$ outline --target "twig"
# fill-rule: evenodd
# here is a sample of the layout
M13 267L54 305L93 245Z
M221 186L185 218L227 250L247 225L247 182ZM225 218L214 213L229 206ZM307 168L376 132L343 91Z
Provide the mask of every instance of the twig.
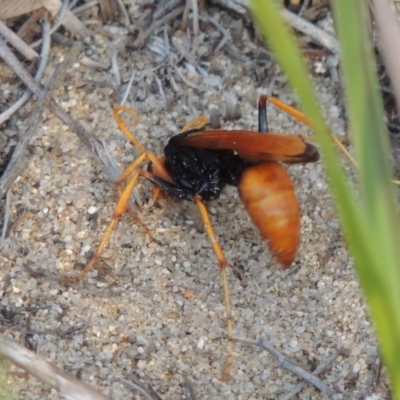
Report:
M122 81L118 66L118 61L117 59L119 50L115 50L112 54L111 59L111 63L112 71L118 87L121 86Z
M48 362L31 351L2 335L0 335L0 353L5 357L15 364L40 380L55 388L60 394L69 400L106 400L110 398L97 391Z
M185 3L185 5L181 19L180 29L183 31L186 31L187 27L187 23L190 6L190 1L192 0L186 0Z
M193 21L193 34L197 39L200 31L199 26L199 19L198 4L198 0L191 0L192 3L191 8L192 6L193 17L192 15Z
M298 13L299 16L302 17L304 13L309 6L310 4L310 0L304 0L304 1L301 7L299 12Z
M63 0L61 6L57 12L56 17L56 19L52 28L51 29L51 33L54 33L61 25L64 19L69 6L69 0Z
M171 12L155 22L144 32L137 38L133 44L134 47L141 47L145 42L148 37L156 30L164 24L165 24L172 20L182 13L184 10L184 6L181 6L172 11Z
M69 0L64 0L56 15L56 19L53 26L52 26L50 30L50 34L51 34L55 33L62 24L67 13L69 4ZM40 39L30 45L33 49L37 47L41 44L43 39Z
M114 182L120 175L120 170L105 148L105 146L90 133L86 131L82 125L69 116L67 112L52 99L51 98L48 105L49 109L73 131L92 154L96 162L101 166L108 177ZM41 97L43 92L41 87L37 84L19 61L10 49L6 46L4 42L0 40L0 57L4 59L4 61L12 67L14 71L19 77L37 97ZM4 195L5 191L4 183L0 179L0 196Z
M283 17L289 25L290 25L295 29L303 33L329 50L334 54L338 55L340 51L340 47L338 41L331 35L327 33L313 24L293 13L284 8L281 11ZM247 12L248 5L248 1L240 0L242 1L222 0L214 0L214 2L234 10L239 13L243 14ZM381 2L380 0L376 0L374 1Z
M245 0L213 0L212 3L215 4L219 4L221 7L230 9L238 13L239 14L245 14L249 11L248 10L249 1Z
M321 373L340 355L344 355L346 350L342 347L338 349L333 353L321 364L312 372L312 375L317 376ZM301 382L291 390L288 394L284 396L281 400L289 400L302 390L306 384L305 382Z
M78 35L82 37L89 36L90 34L89 30L85 26L68 8L65 12L64 18L62 20L62 25L73 34ZM42 0L43 5L53 16L57 16L60 9L62 7L61 0ZM64 2L67 1L69 0L64 0Z
M99 61L94 60L85 55L84 55L80 58L80 62L84 65L92 69L97 69L108 70L109 68L110 67L106 64Z
M190 53L190 50L187 50L183 44L178 42L174 43L175 48L179 51L180 55L180 59L184 58L188 63L195 67L198 63L196 57Z
M340 47L338 42L335 38L313 24L291 12L286 9L282 9L281 13L283 17L292 27L308 36L312 39L320 44L329 50L333 53L337 55L340 53Z
M69 9L71 10L75 7L79 0L71 0L69 4ZM95 0L97 4L99 2Z
M123 385L134 391L138 392L144 396L147 400L155 400L155 398L150 395L142 386L136 383L131 382L121 378L117 378L117 381L121 382Z
M398 77L399 76L400 54L400 44L396 38L398 38L400 34L400 28L390 4L391 2L380 0L371 0L375 19L380 35L380 47L382 51L385 64L393 88L397 106L397 110L400 110L400 81Z
M166 4L164 4L156 10L154 12L154 16L153 14L154 20L158 20L162 15L168 11L173 9L174 8L180 3L181 3L181 0L171 0Z
M33 35L34 37L36 30L37 32L38 23L43 17L46 13L46 11L43 7L38 10L34 11L30 16L22 25L16 32L19 37L26 43L30 43L32 40Z
M130 24L130 20L128 12L126 10L125 5L122 0L115 0L119 8L119 9L121 16L122 23L126 26L129 26Z
M65 47L70 48L74 45L75 41L57 32L54 32L51 36L51 37L54 42L55 43L60 44L60 45Z
M70 6L71 11L76 15L86 10L87 9L92 7L98 4L99 2L99 0L93 0L91 1L74 8L75 4Z
M295 374L304 380L311 384L318 389L332 400L337 400L341 398L341 396L328 386L324 384L321 380L311 374L293 363L285 357L276 349L265 339L261 338L257 340L251 340L243 338L234 338L234 340L246 344L254 346L258 346L267 351L275 357L279 363L279 367L286 369L291 372Z
M0 180L0 198L11 187L15 180L22 172L26 168L27 162L23 159L26 154L27 145L35 134L43 108L47 105L51 98L49 95L59 83L62 79L71 60L76 58L81 49L79 44L70 50L70 52L62 64L58 66L50 78L44 90L42 90L39 97L39 101L36 105L34 110L31 115L27 124L27 130L21 135L6 170Z
M115 0L99 0L100 12L100 17L103 22L108 23L112 22L113 21L117 21L118 13L117 6Z
M186 85L192 88L198 89L198 86L195 84L189 81L178 68L179 67L174 67L174 71L181 79Z
M28 45L15 33L10 29L0 20L0 33L5 39L7 41L21 54L29 60L33 60L33 59L38 57L38 53L35 51Z
M130 91L132 87L135 75L135 70L134 73L133 71L130 79L129 79L125 92L123 96L120 104L123 105L125 104L128 98Z
M50 44L49 23L47 18L45 18L42 25L43 29L42 38L43 36L43 42L41 50L40 59L39 65L36 73L34 78L37 83L42 79L44 72L46 66L49 58L50 50ZM31 96L31 91L25 90L21 97L10 107L0 115L0 126L5 122L24 104L28 101Z
M202 15L198 18L203 21L209 22L221 33L222 37L222 38L218 45L215 49L214 51L215 53L222 49L230 38L230 34L227 30L223 28L221 24L213 18L207 15Z
M10 214L11 195L11 191L9 189L6 194L6 199L4 209L4 214L2 231L1 235L0 246L0 250L3 246L4 242L6 236L8 225Z
M169 58L170 52L170 39L169 37L167 25L164 25L163 35L164 41L164 45L166 56L164 57ZM172 56L171 58L173 58Z
M162 83L160 79L159 79L157 75L156 74L154 78L158 88L160 95L163 100L165 104L166 106L167 104L167 100L164 92Z
M172 90L176 93L179 93L180 89L179 88L171 71L171 68L169 67L168 66L167 71L168 79Z

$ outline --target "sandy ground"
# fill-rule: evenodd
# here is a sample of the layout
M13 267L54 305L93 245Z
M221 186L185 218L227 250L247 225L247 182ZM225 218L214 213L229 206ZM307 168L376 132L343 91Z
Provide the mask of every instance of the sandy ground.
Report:
M153 205L150 183L141 181L135 196L141 200L136 210L161 243L155 243L127 216L121 220L104 255L103 270L93 270L81 284L65 285L61 277L76 275L96 248L115 207L116 191L74 134L47 111L33 146L29 167L12 187L11 224L0 257L0 301L2 332L28 346L47 359L115 399L142 399L119 381L139 379L150 387L163 399L280 399L301 380L280 368L272 356L259 348L235 343L232 379L226 383L219 380L226 356L225 312L217 263L194 205L166 198ZM276 263L242 206L235 188L227 188L219 200L208 204L215 228L229 262L241 272L242 281L229 271L229 282L234 318L234 336L251 339L266 338L281 352L307 370L314 368L343 345L348 355L338 357L320 378L348 399L365 398L371 392L379 360L376 340L341 233L321 163L289 166L302 209L302 243L295 263L286 271ZM246 63L221 51L204 66L204 76L181 63L178 68L193 88L174 75L180 91L175 93L162 81L167 102L162 99L154 78L163 72L150 70L159 60L147 47L140 51L130 50L118 59L123 78L128 80L133 70L136 75L127 104L139 112L142 122L133 130L141 142L149 149L159 153L168 139L193 117L217 108L222 116L230 102L239 104L242 117L235 121L222 121L223 127L257 129L257 97L271 90L283 100L292 103L294 99L271 61ZM134 159L137 153L116 126L111 111L121 98L110 70L93 70L77 61L69 70L65 84L54 95L60 104L105 142L122 168ZM322 106L336 133L343 134L344 126L337 86L330 78L316 75L315 80ZM56 392L12 367L9 391L15 399L59 399ZM89 54L107 65L116 41L98 33L87 46ZM271 106L268 110L271 130L279 132L303 132L304 128ZM32 103L2 131L15 139L22 129ZM307 384L298 395L298 399L317 399L326 397ZM65 53L65 48L54 46L48 75ZM13 90L12 81L3 90ZM12 75L3 65L4 74Z

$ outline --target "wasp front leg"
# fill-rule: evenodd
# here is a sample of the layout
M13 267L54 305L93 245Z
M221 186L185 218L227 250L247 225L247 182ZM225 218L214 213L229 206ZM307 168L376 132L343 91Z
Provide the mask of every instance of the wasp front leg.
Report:
M144 153L128 167L117 181L119 185L124 181L128 180L128 183L125 188L121 191L119 200L113 214L110 222L96 251L94 255L77 277L69 278L70 277L65 278L65 281L70 282L76 282L82 280L96 265L100 260L103 251L110 239L111 234L120 218L127 209L129 203L129 199L141 173L137 170L142 163L146 160L148 154Z

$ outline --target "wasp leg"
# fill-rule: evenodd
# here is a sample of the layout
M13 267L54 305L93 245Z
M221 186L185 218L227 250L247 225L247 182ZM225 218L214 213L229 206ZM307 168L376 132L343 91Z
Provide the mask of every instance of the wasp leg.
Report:
M141 176L149 180L156 185L156 187L160 188L161 190L171 194L180 199L189 200L189 201L193 200L193 196L191 192L187 190L179 188L173 183L171 183L163 179L152 172L144 170L140 171Z
M154 204L157 204L159 199L164 196L165 193L164 192L159 186L154 186L153 189L153 200Z
M267 101L268 101L281 110L285 112L307 126L312 127L310 120L301 112L293 107L285 103L274 97L264 95L259 97L259 132L268 132L268 127L266 113L266 105ZM349 144L349 140L346 136L342 138L332 134L331 135L336 145L345 155L353 165L353 166L357 168L357 164L353 157L344 146ZM311 141L316 141L315 136L307 136L304 140Z
M224 368L223 376L223 380L227 380L230 379L233 360L233 321L227 277L227 266L228 264L225 256L220 246L212 225L207 208L200 196L196 195L193 199L199 210L206 230L219 264L221 275L227 318L227 336L228 342L227 361Z
M260 96L259 101L259 115L261 112L261 108L265 110L267 100L268 101L281 110L293 117L300 122L305 124L310 127L313 127L310 121L305 115L305 114L274 97L270 96ZM340 149L344 151L344 152L349 158L353 158L347 154L347 151L343 150L342 146L350 144L350 139L346 136L340 137L332 135L333 138ZM307 140L313 141L317 141L315 137L311 135L312 136L307 136Z
M144 147L129 130L126 125L127 125L125 121L121 118L120 113L121 111L125 112L131 116L134 120L133 126L139 125L140 118L136 111L132 109L125 106L119 105L121 106L116 106L113 110L113 115L116 122L121 131L123 132L130 141L140 152L142 154L147 153Z
M124 190L122 187L123 184L127 182L138 167L136 161L135 161L125 169L122 174L117 180L115 184L116 184L119 196L122 197ZM126 212L128 212L134 221L140 225L145 231L152 241L158 243L158 242L153 235L151 231L147 226L140 218L138 214L135 211L134 212L128 202L126 208Z
M140 175L146 178L162 189L164 191L170 193L179 198L189 200L193 200L199 210L207 233L218 261L221 273L222 282L227 318L227 335L228 343L227 360L223 374L223 380L227 380L230 379L233 360L233 322L227 277L227 273L226 269L228 264L225 256L221 248L211 223L207 209L201 197L197 195L193 197L190 191L179 188L175 185L163 180L159 177L149 171L141 170Z
M118 126L121 130L134 146L138 149L141 154L147 154L147 157L153 165L153 169L157 175L161 177L165 180L172 182L172 180L159 158L153 153L147 152L145 148L129 130L126 125L127 125L126 121L120 116L120 112L124 112L130 115L134 120L134 127L139 123L140 119L136 111L125 106L120 105L113 109L113 115L116 122Z
M310 120L306 117L304 113L301 112L295 108L291 106L272 96L268 96L264 95L259 97L259 108L262 107L265 109L267 100L271 103L276 107L290 115L299 121L309 126L311 126L311 124Z
M210 122L209 117L205 116L199 116L189 122L183 127L182 132L186 132L187 131L196 129L197 130L201 130L206 125Z
M147 153L144 153L127 168L133 175L124 189L121 193L120 197L109 224L97 249L94 255L77 277L70 278L66 276L65 281L68 282L76 282L82 280L87 273L93 269L100 258L110 238L112 232L121 216L127 209L130 196L137 182L140 172L134 172L147 157ZM121 176L125 177L126 173L124 172Z

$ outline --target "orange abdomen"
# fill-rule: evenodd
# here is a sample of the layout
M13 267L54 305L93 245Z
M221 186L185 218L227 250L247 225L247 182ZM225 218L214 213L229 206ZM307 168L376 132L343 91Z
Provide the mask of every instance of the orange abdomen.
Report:
M283 166L274 162L262 162L262 163L249 167L243 172L239 185L239 190L240 196L254 224L259 230L262 235L268 242L269 247L280 263L286 266L290 265L294 261L300 241L300 211L298 202L295 194L294 187L291 177Z

